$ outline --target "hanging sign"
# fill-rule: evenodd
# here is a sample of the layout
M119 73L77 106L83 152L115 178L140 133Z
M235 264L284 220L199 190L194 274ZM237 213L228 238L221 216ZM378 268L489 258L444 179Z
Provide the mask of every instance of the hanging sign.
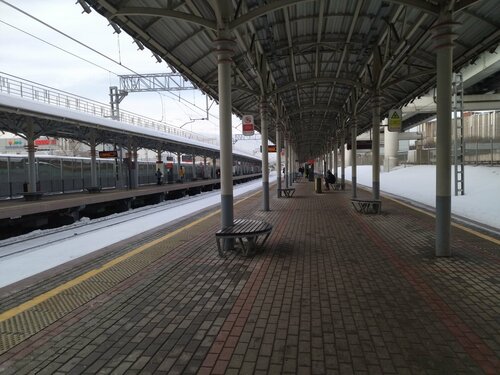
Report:
M277 146L275 145L268 145L268 153L275 153L277 150ZM262 154L262 145L260 145L260 151Z
M110 151L99 151L99 158L117 158L118 156L118 155L117 151L112 150Z
M389 110L388 119L388 130L392 132L401 132L402 126L402 110L400 109L391 109Z
M253 115L243 115L242 120L242 132L244 136L250 136L254 135L254 120Z

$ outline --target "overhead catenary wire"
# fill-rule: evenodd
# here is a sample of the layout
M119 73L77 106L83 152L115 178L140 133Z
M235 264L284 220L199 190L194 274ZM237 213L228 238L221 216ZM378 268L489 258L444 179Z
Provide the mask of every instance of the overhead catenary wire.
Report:
M65 37L97 54L115 64L137 75L142 76L142 75L131 68L112 58L92 47L84 43L64 32L36 17L27 12L4 0L0 0L0 2L10 7L28 17L38 22ZM3 23L17 30L35 38L47 44L82 60L106 71L118 76L121 75L86 59L51 43L28 32L0 20ZM198 110L205 111L207 110L202 108L179 96L178 97L168 91L167 93L180 101L182 100ZM189 108L185 103L180 103L182 104ZM161 93L160 93L160 95L167 96ZM213 116L214 118L218 118L217 116Z

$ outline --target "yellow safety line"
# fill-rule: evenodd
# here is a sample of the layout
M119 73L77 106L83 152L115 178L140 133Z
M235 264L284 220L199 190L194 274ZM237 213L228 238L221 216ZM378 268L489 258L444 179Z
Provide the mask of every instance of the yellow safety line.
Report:
M460 224L454 223L452 221L451 225L464 231L486 240L494 243L500 246L500 240L497 239L477 231L464 226ZM386 199L390 200L401 205L409 208L413 210L427 215L435 218L435 214L429 212L413 206L391 197L385 195L381 195Z
M125 254L110 261L99 268L97 268L86 273L36 297L0 314L0 323L35 306L60 293L78 284L83 282L100 273L131 257L144 251L151 247L176 235L198 224L219 213L221 210L219 209L162 237L147 243ZM260 193L262 193L259 191L241 199L233 204L236 205Z

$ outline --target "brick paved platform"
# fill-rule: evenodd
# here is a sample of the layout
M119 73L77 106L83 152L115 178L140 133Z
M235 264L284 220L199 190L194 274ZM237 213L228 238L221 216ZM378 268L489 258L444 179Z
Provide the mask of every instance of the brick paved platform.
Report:
M314 195L312 183L299 183L293 199L271 198L271 212L261 212L261 195L252 196L235 206L235 217L262 219L271 223L274 229L263 253L247 258L234 254L225 259L218 258L214 233L219 227L220 218L218 213L145 247L127 261L140 257L142 265L133 269L126 261L115 266L129 269L126 279L109 282L109 287L78 307L49 323L46 328L0 354L0 372L8 374L210 374L500 374L500 245L455 228L452 232L453 258L434 258L434 219L383 198L382 215L363 215L355 212L350 203L350 192L334 191Z

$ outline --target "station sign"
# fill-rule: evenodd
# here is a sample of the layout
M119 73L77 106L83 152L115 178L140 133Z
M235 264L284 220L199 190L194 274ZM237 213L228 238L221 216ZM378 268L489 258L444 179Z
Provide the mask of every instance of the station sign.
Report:
M244 136L250 136L254 135L254 120L253 115L243 115L242 120L242 132Z
M275 145L268 145L268 153L275 153L277 150L277 146ZM260 151L262 154L262 144L260 147Z
M356 146L357 150L371 150L372 148L372 140L357 140L356 142ZM347 142L347 150L351 150L352 148L352 144L349 140L349 142Z
M390 109L388 115L388 130L392 132L401 132L402 126L402 110L400 109Z
M166 164L165 162L165 167L168 169L173 169L174 164L172 163L174 162L167 162Z
M191 163L193 162L193 158L192 155L188 155L184 154L185 155L181 155L181 162L184 163Z
M47 139L38 139L34 140L35 147L36 146L46 146L53 145L53 146L57 145L57 141L58 140L49 138Z
M109 151L99 151L99 158L117 158L118 156L118 155L117 151L113 150Z

